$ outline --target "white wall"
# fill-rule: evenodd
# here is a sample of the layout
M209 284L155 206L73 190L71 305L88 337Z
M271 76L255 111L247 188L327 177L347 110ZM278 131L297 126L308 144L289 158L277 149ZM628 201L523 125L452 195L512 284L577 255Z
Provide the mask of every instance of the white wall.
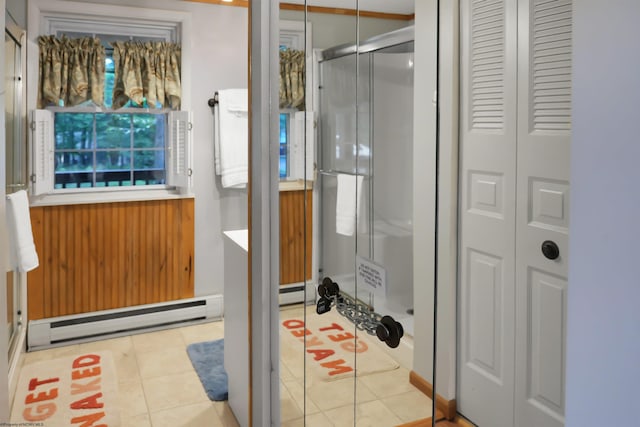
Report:
M356 17L352 16L318 13L308 13L307 17L308 21L312 23L312 47L323 49L347 43L355 43L357 31L356 28ZM413 21L408 21L361 17L359 30L361 41L373 36L381 34L410 25ZM280 10L280 19L285 20L304 21L304 13L299 11Z
M640 3L636 0L621 0L605 2L598 0L573 1L574 48L573 67L573 133L571 151L571 197L567 356L567 427L603 426L613 424L612 410L634 408L640 400L640 324L640 277L638 268L640 233L638 222L640 215L640 145L638 135L638 119L640 115L640 25Z
M27 2L24 0L6 0L6 10L10 13L12 17L18 25L22 28L26 28L26 20Z
M183 96L190 99L190 108L193 113L194 169L195 217L195 290L196 296L223 293L224 261L222 231L247 227L247 199L245 190L224 190L214 176L213 137L213 114L206 101L219 89L232 88L246 88L248 84L248 21L247 8L168 0L80 0L86 3L107 4L191 12L191 58L191 74L182 76L183 82L189 78L191 91ZM36 88L36 83L31 76L28 84L31 89ZM27 64L33 69L37 69L37 64Z

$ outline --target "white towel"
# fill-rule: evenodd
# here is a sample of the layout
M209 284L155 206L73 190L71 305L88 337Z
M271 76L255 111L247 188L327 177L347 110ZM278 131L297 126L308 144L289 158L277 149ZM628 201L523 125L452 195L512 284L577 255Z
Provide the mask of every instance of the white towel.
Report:
M219 98L218 112L219 119L218 123L219 135L219 157L221 181L224 188L242 188L248 183L248 89L227 89L218 91Z
M336 233L347 236L352 236L355 230L357 221L359 217L360 207L361 188L363 179L363 175L354 175L338 174L337 179L336 221Z
M39 262L33 238L30 218L28 197L26 191L22 190L7 196L7 225L9 237L10 255L11 265L12 269L22 272L30 271L38 267Z

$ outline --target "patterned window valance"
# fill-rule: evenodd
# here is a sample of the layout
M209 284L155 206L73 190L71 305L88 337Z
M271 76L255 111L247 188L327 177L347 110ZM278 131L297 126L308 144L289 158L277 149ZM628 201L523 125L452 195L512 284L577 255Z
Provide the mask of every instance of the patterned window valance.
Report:
M39 58L38 109L50 106L76 106L89 101L100 107L104 107L106 49L97 37L86 37L74 39L52 36L40 36L38 40L40 49ZM115 72L112 109L117 109L126 105L130 100L134 105L154 108L158 106L179 110L181 102L181 47L175 43L159 42L118 41L112 43Z
M71 39L65 37L59 38L52 36L41 36L38 38L39 52L38 108L54 105L74 106L89 101L101 106L104 102L105 60L105 50L99 39L91 37Z
M142 105L145 98L149 107L155 107L157 102L163 107L179 109L181 101L181 47L175 43L165 42L132 42L117 42L111 43L114 49L113 56L115 67L115 80L113 94L113 108L119 108L125 105L129 100L138 105Z
M291 49L280 50L280 72L279 105L281 109L292 109L305 110L305 52Z

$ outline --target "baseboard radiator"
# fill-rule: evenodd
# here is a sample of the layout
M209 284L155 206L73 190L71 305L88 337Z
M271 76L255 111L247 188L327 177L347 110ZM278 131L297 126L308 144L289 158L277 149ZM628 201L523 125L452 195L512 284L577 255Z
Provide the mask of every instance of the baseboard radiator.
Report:
M166 303L142 305L127 308L101 311L76 315L65 316L29 321L27 333L27 343L28 351L36 350L133 334L152 331L165 328L183 326L200 322L222 318L223 312L223 295L213 295L198 298L184 299Z

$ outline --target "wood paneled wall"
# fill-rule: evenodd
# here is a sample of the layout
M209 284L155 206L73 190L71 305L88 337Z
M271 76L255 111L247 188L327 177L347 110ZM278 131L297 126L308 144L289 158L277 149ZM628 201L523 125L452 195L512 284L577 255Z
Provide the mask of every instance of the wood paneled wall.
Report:
M306 225L305 222L305 191L280 191L280 285L303 282L305 269L308 281L312 278L312 190L306 190ZM306 260L305 257L305 224L306 226Z
M173 199L154 201L35 207L30 210L35 243L41 266L28 274L28 316L31 320L189 298L194 296L193 262L194 258L194 199Z

